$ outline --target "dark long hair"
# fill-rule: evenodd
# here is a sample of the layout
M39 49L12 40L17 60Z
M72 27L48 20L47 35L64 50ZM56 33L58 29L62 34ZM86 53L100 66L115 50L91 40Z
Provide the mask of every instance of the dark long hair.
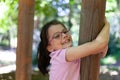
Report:
M50 58L49 53L51 53L47 50L48 40L48 31L49 27L52 27L50 26L60 24L64 27L65 27L62 23L56 20L53 20L45 24L42 28L40 36L41 40L41 41L38 46L37 56L38 66L39 69L42 73L44 76L47 72L48 73L47 67L50 65Z

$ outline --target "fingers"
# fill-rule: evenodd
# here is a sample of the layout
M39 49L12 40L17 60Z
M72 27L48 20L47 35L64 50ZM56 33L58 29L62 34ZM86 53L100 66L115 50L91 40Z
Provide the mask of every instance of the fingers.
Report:
M102 55L101 56L102 58L106 56L108 50L108 46L106 46L102 51Z

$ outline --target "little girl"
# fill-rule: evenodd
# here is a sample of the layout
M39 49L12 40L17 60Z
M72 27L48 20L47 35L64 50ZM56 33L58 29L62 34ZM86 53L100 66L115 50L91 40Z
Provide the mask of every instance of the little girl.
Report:
M38 62L38 67L41 72L45 75L47 73L49 73L49 80L79 80L80 76L79 72L80 70L80 58L82 58L90 55L95 54L102 52L103 52L103 55L105 55L106 47L108 46L109 36L109 26L110 26L108 22L105 22L105 23L104 27L99 34L93 41L85 43L81 45L74 47L72 47L72 39L70 33L69 35L69 31L61 22L54 20L50 22L49 22L43 26L40 37L41 38L41 42L39 43L38 50L38 56L37 54Z

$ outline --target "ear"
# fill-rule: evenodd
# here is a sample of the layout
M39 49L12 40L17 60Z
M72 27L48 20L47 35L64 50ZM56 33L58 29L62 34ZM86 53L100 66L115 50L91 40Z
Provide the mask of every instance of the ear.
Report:
M47 48L48 51L51 52L53 51L53 49L51 45L48 45Z

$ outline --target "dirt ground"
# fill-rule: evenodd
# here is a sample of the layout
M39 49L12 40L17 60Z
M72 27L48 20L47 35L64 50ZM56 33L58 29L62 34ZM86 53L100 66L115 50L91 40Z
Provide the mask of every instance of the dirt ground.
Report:
M100 73L100 80L120 80L120 66L101 66Z

